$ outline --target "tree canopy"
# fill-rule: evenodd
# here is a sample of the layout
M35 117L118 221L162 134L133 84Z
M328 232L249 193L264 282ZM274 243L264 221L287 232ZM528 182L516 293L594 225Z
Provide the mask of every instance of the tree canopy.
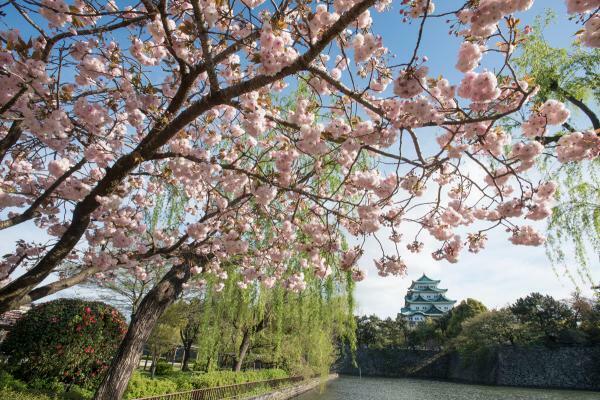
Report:
M488 230L503 229L513 245L538 246L546 240L530 222L548 218L557 185L549 179L537 180L527 176L543 152L549 152L563 164L592 160L600 153L600 139L595 131L584 129L555 137L552 130L568 121L570 113L563 103L553 99L531 106L538 89L514 70L512 57L529 32L514 16L529 9L534 0L494 0L448 3L419 0L393 4L388 0L329 0L322 2L135 0L123 8L114 2L45 0L16 0L0 4L8 29L0 33L0 95L1 229L17 233L20 226L32 227L27 236L15 238L15 248L0 265L0 312L95 277L110 276L115 269L126 269L145 281L148 268L164 268L164 274L140 301L122 345L96 399L120 399L137 360L136 355L163 311L190 285L203 286L210 278L217 289L226 286L228 264L236 266L241 285L273 287L277 281L294 294L304 290L313 276L326 279L336 264L358 282L366 276L358 264L367 236L393 241L391 251L381 246L373 261L380 275L402 275L407 268L401 252L423 250L425 234L434 238L430 254L438 261L457 262L463 251L480 252L486 245ZM462 41L455 60L460 80L430 76L428 60L421 47L424 30L448 20L451 36ZM391 12L394 5L402 13L402 23L418 27L409 52L394 55L386 46L394 37L383 37L377 14ZM585 47L600 47L597 31L600 20L595 3L567 0L568 12L577 18L572 27ZM179 193L177 207L184 213L177 224L151 225L145 220L165 193ZM287 108L273 94L295 88L303 80L309 89ZM499 121L524 112L517 134L509 135ZM401 234L412 225L419 233L403 244ZM481 61L499 55L493 69L479 68ZM342 231L359 245L347 249ZM51 274L59 280L43 283ZM49 237L41 243L30 238Z

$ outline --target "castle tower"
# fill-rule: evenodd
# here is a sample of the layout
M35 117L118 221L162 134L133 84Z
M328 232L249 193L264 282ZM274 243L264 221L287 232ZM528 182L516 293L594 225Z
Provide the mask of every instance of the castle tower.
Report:
M445 295L448 289L442 289L438 288L440 281L431 279L424 274L417 280L412 282L405 297L405 305L401 310L401 315L408 320L409 325L413 326L429 318L438 318L450 311L457 301L448 299Z

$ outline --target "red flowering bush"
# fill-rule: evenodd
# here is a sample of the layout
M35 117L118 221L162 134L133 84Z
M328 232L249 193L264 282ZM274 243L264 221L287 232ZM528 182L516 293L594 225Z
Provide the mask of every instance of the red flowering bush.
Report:
M127 329L127 325L122 314L113 307L101 302L94 302L72 299L60 299L36 306L17 323L4 342L0 345L0 349L8 358L7 366L16 377L26 381L38 379L59 381L68 384L75 384L86 387L92 387L98 384L116 351L121 340Z

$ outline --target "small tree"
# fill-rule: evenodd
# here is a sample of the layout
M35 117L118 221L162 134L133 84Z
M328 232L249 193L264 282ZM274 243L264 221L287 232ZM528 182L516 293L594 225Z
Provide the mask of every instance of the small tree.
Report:
M161 355L177 346L179 342L179 329L181 322L181 318L176 308L168 308L163 315L162 314L152 331L146 344L150 351L152 359L151 372L152 378L156 373L156 368Z
M469 298L464 300L449 313L439 322L440 327L447 337L451 338L459 335L462 329L462 326L465 321L476 316L477 315L487 311L486 306L477 300Z
M61 299L39 305L31 310L17 323L0 348L8 357L7 364L16 376L26 381L38 378L56 380L69 384L76 384L91 388L99 383L127 329L125 320L121 313L114 308L101 302L92 302L73 299Z

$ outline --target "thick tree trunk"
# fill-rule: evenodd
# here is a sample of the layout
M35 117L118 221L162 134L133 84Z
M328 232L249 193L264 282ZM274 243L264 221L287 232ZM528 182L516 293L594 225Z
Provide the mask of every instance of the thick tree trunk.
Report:
M189 371L189 361L191 350L192 342L190 341L185 343L183 348L184 350L182 362L182 371Z
M143 347L158 319L169 305L178 297L182 290L182 286L190 277L189 269L183 263L172 268L163 278L145 297L140 304L136 313L133 317L128 330L112 363L105 377L96 392L93 400L121 400L131 375L139 363ZM156 364L153 363L153 370Z
M245 330L243 335L242 342L240 346L239 351L234 368L234 371L237 372L241 371L242 365L250 345L250 341L251 337L249 330Z

